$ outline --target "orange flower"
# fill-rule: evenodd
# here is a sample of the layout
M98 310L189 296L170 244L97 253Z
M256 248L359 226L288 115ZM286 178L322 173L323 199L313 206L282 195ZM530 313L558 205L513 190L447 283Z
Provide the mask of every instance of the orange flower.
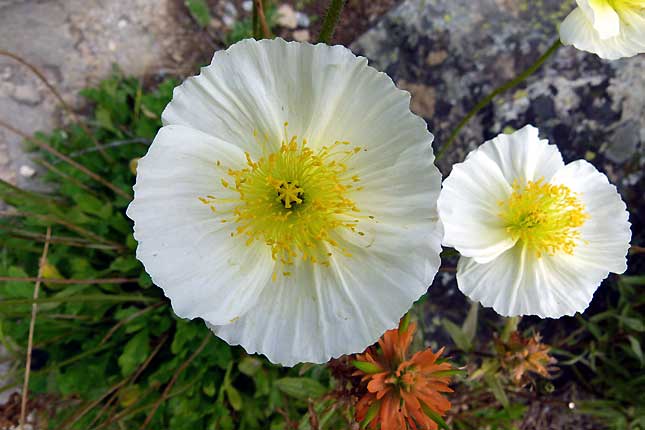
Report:
M558 367L552 366L558 361L549 354L551 346L541 343L541 338L538 333L529 338L523 337L519 332L515 331L511 335L508 342L504 343L500 341L497 342L497 348L502 360L502 365L510 371L513 382L519 385L524 385L529 382L526 376L528 372L536 373L546 378L550 378L552 373L556 371Z
M407 359L409 349L416 327L413 322L406 327L387 331L378 342L380 348L370 347L363 355L358 355L354 364L359 370L354 374L362 376L362 381L367 382L367 391L356 405L356 417L359 422L369 420L368 429L376 430L380 422L380 430L436 430L439 426L434 420L446 414L452 404L440 393L453 392L448 386L450 379L446 371L451 370L451 365L445 362L437 363L437 359L443 353L443 348L435 354L430 349L414 354L411 358Z

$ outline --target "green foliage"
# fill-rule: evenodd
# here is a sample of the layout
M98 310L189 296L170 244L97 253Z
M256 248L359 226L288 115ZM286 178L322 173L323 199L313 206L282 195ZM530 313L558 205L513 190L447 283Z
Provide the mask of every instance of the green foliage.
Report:
M228 46L244 39L253 37L253 23L251 17L247 17L235 22L231 30L226 36L226 42ZM272 1L267 5L265 5L265 15L269 29L274 29L277 24L278 15L276 6Z
M645 429L645 405L642 400L645 383L645 364L643 360L643 346L645 342L645 326L643 317L645 276L622 276L605 300L602 306L604 310L586 319L578 318L580 327L564 340L560 354L567 358L565 363L570 364L578 377L578 382L595 394L598 400L582 402L578 411L599 417L609 426L614 429Z
M80 281L69 284L58 284L51 281L42 283L35 329L34 349L46 351L47 359L31 372L30 392L34 395L49 393L66 399L50 422L50 427L68 429L139 428L158 401L159 405L148 428L179 429L286 429L286 417L302 417L307 411L307 399L320 397L329 390L330 377L323 367L284 369L228 345L214 336L201 321L187 321L176 318L161 290L155 287L134 255L136 244L131 234L132 224L124 214L129 201L90 179L73 167L46 153L38 151L35 155L52 167L43 178L53 184L53 194L39 194L20 190L4 182L0 183L0 197L26 216L0 218L0 275L20 278L36 276L46 230L50 225L53 239L49 249L45 277ZM161 112L170 99L177 81L165 80L151 90L144 90L140 81L117 75L82 93L94 105L88 123L96 140L104 146L105 157L78 124L37 137L129 193L135 179L129 162L143 155L161 124ZM24 362L34 284L29 281L0 282L0 339L17 361ZM83 283L88 279L125 278L118 282ZM16 381L22 380L22 369L13 375ZM204 350L193 357L201 344Z
M201 27L206 27L210 23L211 17L208 5L205 0L185 0L185 4L187 7L191 15L195 20Z

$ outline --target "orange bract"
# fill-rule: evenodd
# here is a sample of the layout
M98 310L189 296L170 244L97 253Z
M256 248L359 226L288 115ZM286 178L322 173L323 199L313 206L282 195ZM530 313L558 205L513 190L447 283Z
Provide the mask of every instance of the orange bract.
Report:
M416 327L414 323L410 323L407 328L388 330L378 342L380 349L372 346L363 354L357 356L357 367L361 368L354 374L362 376L362 380L367 383L367 391L356 405L356 417L359 422L370 418L368 429L376 430L380 423L380 430L434 430L438 428L437 424L429 415L435 414L443 417L452 405L441 393L453 391L447 386L451 378L444 373L452 368L447 362L437 363L437 359L443 353L443 348L436 353L429 349L415 354L408 360L408 352Z
M509 370L512 377L513 382L519 385L524 385L529 382L527 375L529 371L540 375L546 378L550 378L552 373L556 371L558 367L552 366L558 361L550 355L551 346L541 343L541 338L539 334L526 338L516 331L512 333L508 341L504 343L498 341L497 346L498 352L502 359L502 365Z

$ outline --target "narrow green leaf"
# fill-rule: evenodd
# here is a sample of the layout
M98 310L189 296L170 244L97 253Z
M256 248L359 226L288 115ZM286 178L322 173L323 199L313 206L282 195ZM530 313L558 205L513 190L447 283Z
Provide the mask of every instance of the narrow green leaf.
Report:
M149 332L145 330L140 332L129 340L125 346L122 354L119 356L118 361L123 376L127 376L135 370L137 366L141 364L147 358L150 351L149 342Z
M33 299L15 300L0 300L0 311L4 308L12 308L13 306L26 304L30 305L34 303L40 304L49 303L78 303L125 302L158 302L159 298L136 295L126 295L91 294L93 295L79 295L67 297L56 297L40 298L35 301Z
M440 377L449 376L462 375L467 373L467 371L462 369L452 369L450 370L449 370L434 372L432 374L433 377Z
M429 407L423 402L420 402L421 405L424 413L436 423L437 423L440 428L446 430L450 430L448 426L441 416L436 412Z
M290 396L298 399L305 400L312 398L314 399L323 396L328 390L324 386L314 379L303 377L285 377L275 381L275 386L281 391Z
M504 408L508 408L510 403L502 385L499 378L495 374L486 373L484 375L484 379L493 394L498 401L502 404Z
M366 415L361 424L361 429L365 429L376 416L378 414L380 407L380 401L376 401L370 406Z
M242 408L242 398L239 392L236 388L229 384L226 386L225 391L229 402L232 408L236 411L240 411Z
M406 313L402 319L401 319L399 327L399 334L400 334L406 331L408 328L410 321L410 312Z
M645 362L641 345L638 339L637 339L633 336L629 335L628 338L630 342L631 348L634 353L638 358L640 360L641 366L642 367L645 363Z
M238 365L238 370L242 373L248 376L254 376L262 367L262 362L256 358L248 356L242 359Z
M383 369L377 365L373 363L355 360L352 363L356 368L368 374L372 374L379 373L383 371Z
M472 348L472 344L465 333L459 326L448 320L444 318L443 325L446 330L451 337L456 346L460 349L464 351L470 351Z
M471 344L475 337L477 329L478 320L479 302L472 302L467 316L462 326L462 331L467 339Z
M620 282L630 285L645 285L645 275L641 275L639 276L621 276L620 278Z
M211 17L208 5L205 0L186 0L185 3L190 13L197 23L202 27L206 27L210 23Z

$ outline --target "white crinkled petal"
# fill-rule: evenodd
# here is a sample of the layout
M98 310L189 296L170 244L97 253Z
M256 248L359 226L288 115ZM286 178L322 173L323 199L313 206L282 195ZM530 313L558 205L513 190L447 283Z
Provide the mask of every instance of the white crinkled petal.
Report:
M482 144L476 151L484 154L500 168L508 183L511 184L515 181L535 181L541 178L547 181L560 169L565 165L556 145L549 145L547 140L539 140L539 130L530 124L511 134L501 134L493 139ZM469 156L474 156L476 152L472 152Z
M546 255L538 259L533 252L519 244L489 263L480 264L469 258L461 257L457 269L457 280L459 289L472 300L481 302L483 306L491 307L502 316L536 315L542 318L556 318L584 311L588 305L600 281L596 283L597 271L585 271L579 260L565 254L551 257Z
M473 258L480 263L486 263L496 258L514 245L515 241L507 233L500 216L499 202L506 201L512 192L512 185L515 181L522 182L543 178L548 181L564 164L561 156L555 145L549 145L547 141L539 139L537 127L526 126L510 135L502 134L483 144L477 149L469 154L464 162L454 165L451 174L444 182L438 205L445 232L444 245L454 247L464 256Z
M237 43L226 50L216 52L210 66L203 68L199 76L189 78L173 92L173 100L161 115L165 124L183 124L235 143L256 158L260 157L259 146L253 136L255 130L270 143L284 140L284 123L288 121L288 134L306 138L312 148L333 144L335 140L349 140L355 145L362 144L353 140L353 132L363 127L376 125L370 118L380 115L392 99L406 97L402 94L383 93L382 86L392 81L385 75L367 66L367 59L356 56L344 47L291 42L280 39L256 41L249 39ZM356 122L356 108L364 109L360 121Z
M593 24L587 17L581 8L576 8L565 18L560 27L560 38L563 44L572 45L581 50L593 53L604 59L611 60L627 57L631 57L645 51L645 18L642 12L629 9L620 13L621 19L620 31L618 35L603 39L595 28Z
M631 235L628 211L615 186L610 184L606 176L600 172L591 164L584 160L578 160L568 164L554 177L552 182L565 185L578 194L584 205L588 218L580 229L582 239L575 249L573 257L580 260L580 264L588 266L590 271L594 266L605 272L598 280L597 285L609 272L621 274L627 269L626 256L630 245Z
M193 129L182 126L164 126L158 133L147 154L138 163L134 199L128 208L127 214L135 222L134 235L138 242L137 255L154 281L170 299L176 315L187 318L201 317L222 324L238 317L253 305L272 274L274 263L267 248L263 246L247 247L243 239L229 237L234 226L221 222L222 218L197 199L214 192L222 177L215 165L216 160L234 166L243 164L244 156L238 147Z
M607 39L613 37L618 36L620 32L620 18L617 12L607 0L576 0L579 6L585 15L585 16L592 24L600 39Z
M291 366L302 361L320 363L350 352L363 350L378 339L385 330L396 327L400 318L427 289L439 268L440 236L435 224L430 224L411 229L383 224L375 227L375 241L367 246L350 247L351 257L335 256L331 262L331 267L298 263L291 271L291 275L268 285L254 307L238 320L231 324L211 327L216 334L232 344L240 344L249 352L263 353L273 362Z
M499 202L507 199L512 192L512 188L497 164L481 151L475 151L465 162L454 165L451 173L444 183L438 202L438 206L444 229L444 245L456 248L463 255L474 258L481 263L489 262L514 245L516 241L509 237L499 215Z

